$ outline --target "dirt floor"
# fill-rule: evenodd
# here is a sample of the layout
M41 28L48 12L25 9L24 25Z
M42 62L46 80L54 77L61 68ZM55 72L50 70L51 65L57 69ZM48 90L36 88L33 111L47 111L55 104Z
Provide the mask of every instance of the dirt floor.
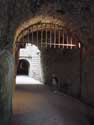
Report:
M73 98L60 93L59 92L55 93L51 91L46 87L42 85L17 85L16 87L16 91L14 95L13 102L13 125L89 125L88 112L89 112L87 107L83 104Z

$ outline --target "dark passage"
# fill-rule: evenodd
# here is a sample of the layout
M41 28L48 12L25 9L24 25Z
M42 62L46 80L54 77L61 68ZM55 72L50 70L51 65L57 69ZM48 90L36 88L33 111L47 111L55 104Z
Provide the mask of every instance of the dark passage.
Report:
M29 62L26 60L22 59L18 61L20 62L19 63L17 69L17 75L28 75L29 71Z
M73 98L65 95L58 92L54 94L53 92L52 92L46 87L42 85L23 85L25 86L18 85L16 89L15 97L13 99L13 112L14 110L13 119L13 125L89 125L89 122L87 117L87 113L89 113L89 112L86 106Z

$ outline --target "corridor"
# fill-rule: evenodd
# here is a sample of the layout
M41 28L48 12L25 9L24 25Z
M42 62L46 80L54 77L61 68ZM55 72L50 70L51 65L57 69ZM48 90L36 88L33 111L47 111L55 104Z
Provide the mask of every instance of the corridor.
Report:
M62 93L56 92L58 93L54 93L48 89L48 88L43 85L17 85L16 87L16 91L14 95L13 102L13 125L90 125L89 121L89 117L88 117L91 111L83 104L82 104L78 101L72 98L67 96Z

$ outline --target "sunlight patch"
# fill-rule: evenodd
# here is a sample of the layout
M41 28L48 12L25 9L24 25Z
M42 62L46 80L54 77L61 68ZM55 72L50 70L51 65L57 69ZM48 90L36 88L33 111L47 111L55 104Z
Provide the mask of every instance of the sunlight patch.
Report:
M16 76L16 84L41 84L42 86L43 83L30 77L26 76L18 75L20 76Z

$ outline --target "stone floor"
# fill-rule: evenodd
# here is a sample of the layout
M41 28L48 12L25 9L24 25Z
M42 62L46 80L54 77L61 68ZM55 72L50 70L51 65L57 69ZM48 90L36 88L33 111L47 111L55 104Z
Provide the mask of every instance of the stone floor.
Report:
M89 121L89 117L88 117L90 112L88 108L83 104L76 100L71 97L65 95L58 92L56 93L54 93L51 91L46 87L42 85L26 85L28 86L22 85L17 85L13 100L13 125L90 125Z

